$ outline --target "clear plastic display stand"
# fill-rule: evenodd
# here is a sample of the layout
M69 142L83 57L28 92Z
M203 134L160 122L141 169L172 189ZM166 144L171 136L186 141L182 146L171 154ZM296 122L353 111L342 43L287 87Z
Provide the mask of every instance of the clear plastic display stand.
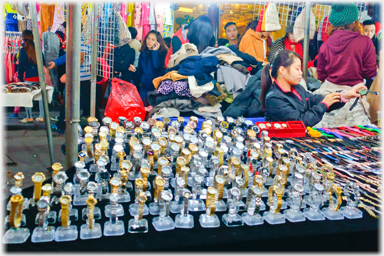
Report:
M71 200L72 202L71 196L67 195L62 195L59 200L61 204L61 214L64 215L60 217L62 225L63 226L59 226L56 230L55 235L55 241L59 242L66 241L72 241L77 239L78 237L78 230L76 225L71 225L70 226L71 222L69 218L71 207Z
M342 201L341 196L342 191L340 187L336 184L332 184L329 189L328 191L329 199L329 206L322 209L321 211L322 213L327 219L332 220L343 220L344 218L339 209L340 205ZM333 196L333 194L336 194L336 197Z
M305 221L305 216L300 210L302 203L302 198L301 193L305 192L303 186L299 184L295 184L291 189L289 192L290 206L291 208L284 211L284 216L291 222L300 222Z
M118 198L118 194L116 193L111 193L110 196L110 201L111 211L110 220L105 222L104 225L104 236L119 236L124 235L125 231L124 222L120 220L118 220L117 212Z
M183 205L182 203L183 206L181 210L181 213L176 215L175 220L175 227L178 228L190 229L194 227L194 220L193 216L188 213L188 207L189 203L188 202L191 195L190 191L186 190L185 190L182 197Z
M30 235L30 232L28 228L20 228L16 229L10 229L6 231L2 239L2 242L5 244L20 244L26 242L26 241Z
M154 196L154 202L151 202L148 207L151 215L158 215L160 212L160 207L159 202L160 198L159 198L161 191L163 191L166 184L166 181L160 176L156 176L154 180L154 189L155 187Z
M48 207L49 203L49 198L45 198L43 197L37 202L38 210L39 208L39 212L37 215L37 223L39 226L34 229L32 233L31 240L33 243L44 242L50 242L54 240L55 236L55 227L51 226L48 226L49 222L48 221L48 216L50 212Z
M277 186L273 185L271 185L268 190L269 195L267 204L268 204L270 208L269 211L264 212L263 217L265 221L272 225L278 224L282 224L286 222L285 217L280 211L281 208L278 206L281 206L282 197L284 193L283 189Z
M342 207L341 206L339 211L340 211L343 216L349 219L355 219L362 218L363 214L361 210L357 209L357 205L359 204L360 200L360 192L359 188L357 184L353 182L349 182L345 185L344 190L344 194L347 198L347 205ZM349 193L351 189L352 193Z
M145 219L143 219L143 214L145 203L147 199L144 192L141 191L138 196L137 200L139 203L138 212L134 217L134 219L131 219L128 224L128 232L131 233L147 233L148 231L148 221Z
M86 202L88 211L88 217L86 221L86 224L81 225L80 230L80 239L84 240L91 239L96 239L101 237L102 235L101 225L99 223L95 223L94 215L95 204L96 206L97 201L94 197L93 195L89 195L89 196Z
M158 217L153 218L152 223L152 224L157 231L164 231L171 230L175 228L175 224L171 217L169 215L169 206L170 202L172 199L172 194L167 191L162 191L160 194L160 205L162 206L160 214L160 216Z
M323 205L323 198L324 188L321 184L317 183L316 183L312 185L308 196L305 196L307 204L311 207L310 208L306 208L303 212L305 216L308 220L315 221L324 221L325 219L320 210L320 206Z
M229 190L228 207L228 214L223 214L222 219L222 220L225 225L229 227L241 226L245 225L241 217L238 213L238 202L241 198L241 191L236 187L234 187Z
M250 188L248 189L247 198L247 211L245 212L241 215L243 222L249 226L260 225L264 223L264 219L263 218L259 213L260 210L263 202L261 198L262 192L258 186L257 185ZM264 207L265 209L265 205L264 203Z
M96 220L101 219L102 216L101 211L99 207L94 207L94 213L93 213L95 221ZM84 221L88 219L88 207L83 209L82 210L82 220Z
M184 181L184 179L180 177L176 177L175 180L176 180L175 183L176 188L175 189L175 195L174 200L170 202L170 211L173 213L180 213L183 207L183 203L181 199L184 192L185 179Z
M201 186L204 178L203 177L199 175L195 175L194 178L194 183L192 189L192 199L189 200L189 205L188 207L189 211L193 212L204 211L206 208L204 201L199 198L201 193Z

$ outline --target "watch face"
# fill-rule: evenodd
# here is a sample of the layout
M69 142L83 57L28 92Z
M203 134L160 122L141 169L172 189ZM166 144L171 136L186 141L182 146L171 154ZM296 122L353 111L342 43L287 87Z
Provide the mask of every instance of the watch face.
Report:
M106 137L109 133L109 128L106 126L101 126L99 130L100 130L99 134L99 136L104 137ZM100 135L101 132L102 135Z
M84 169L82 170L77 174L80 180L86 180L90 177L90 173L86 170Z
M133 157L136 159L141 159L142 157L142 153L137 151L136 150L133 154Z
M10 192L14 195L16 195L21 194L22 190L20 187L14 186L10 189Z
M86 155L86 152L82 151L80 152L79 152L78 156L80 157L78 158L82 158L86 157L87 153Z
M150 145L151 143L151 139L147 137L146 137L142 139L142 143L145 145Z
M178 152L180 149L179 145L178 145L175 143L174 142L171 146L172 151L174 152Z
M207 192L212 195L217 194L217 189L216 189L212 187L208 187Z
M199 175L195 175L194 179L196 182L200 183L205 179L203 177Z
M92 128L96 128L100 127L100 123L96 121L92 121L91 123L90 121L90 125Z
M64 186L63 190L64 188L64 190L67 194L71 194L73 190L73 186L72 183L68 183Z
M33 179L35 183L36 182L42 182L44 179L42 175L38 174L39 175L34 175Z
M111 193L109 198L111 202L117 202L119 198L119 195L116 193Z
M61 184L67 180L68 178L65 172L60 171L60 172L57 173L53 178L53 179L56 183Z
M163 147L167 145L167 140L164 138L160 138L158 141L158 143L161 144L159 145Z
M226 181L225 180L223 176L219 175L217 175L216 178L215 177L217 183L222 184Z
M262 191L261 190L258 186L254 186L252 190L255 195L258 196L262 195Z
M207 141L205 144L207 148L213 148L214 146L214 145L211 141Z
M162 167L161 171L163 175L169 176L170 175L172 171L170 167L169 166L165 166L163 167Z
M173 197L172 194L167 191L162 191L161 193L161 197L163 200L168 202L172 200Z
M115 122L112 122L110 125L110 129L115 130L119 127L119 124Z
M136 144L133 146L133 150L136 151L140 151L141 153L141 151L143 148L144 147L140 144Z
M121 182L120 181L119 179L114 177L114 179L113 177L110 181L110 184L113 186L119 186Z
M106 125L110 124L112 121L113 120L109 117L104 117L102 120L102 122Z
M96 164L98 165L96 166L102 167L106 165L106 161L103 160L99 158L99 160L97 160Z
M76 161L78 162L74 162L76 163L74 164L77 170L78 169L83 169L85 167L85 163L81 161Z
M44 209L45 208L48 206L48 202L47 201L43 199L43 200L40 199L37 203L38 208Z
M237 187L233 187L235 188L231 188L230 191L231 194L236 197L239 197L241 192L240 191Z
M165 184L165 180L161 178L157 178L159 179L155 179L155 182L157 186L164 186Z
M140 128L141 128L145 131L149 130L149 124L148 123L144 121L144 122L141 123Z
M299 184L296 184L295 183L294 188L297 192L302 193L304 190L303 186Z
M190 142L193 144L197 144L198 142L198 138L195 136L191 136L190 138Z
M160 145L157 143L152 143L151 147L152 149L152 150L156 151L160 150Z
M22 180L24 177L23 173L20 172L18 173L14 176L15 180Z
M314 187L317 191L321 192L325 190L324 189L323 185L316 183L315 185L314 183Z
M108 181L110 179L111 175L108 171L102 171L98 173L99 177L99 179L103 180L104 181Z
M202 158L208 157L208 152L205 150L201 150L200 149L199 154Z
M185 183L184 179L179 177L177 177L176 180L176 185L179 187L184 187Z
M62 204L69 204L71 201L70 197L65 196L61 196L63 197L60 197L59 202Z
M176 137L175 135L175 140L177 143L181 143L183 140L183 138L181 136L177 135Z

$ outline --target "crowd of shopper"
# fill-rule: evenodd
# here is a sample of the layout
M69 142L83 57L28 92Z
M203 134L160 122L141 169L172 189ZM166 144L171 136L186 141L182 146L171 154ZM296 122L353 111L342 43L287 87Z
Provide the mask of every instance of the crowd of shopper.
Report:
M181 25L171 38L163 38L157 30L152 30L140 41L136 39L137 31L133 26L128 28L130 35L123 39L114 50L114 70L117 77L135 85L148 112L148 117L164 117L164 108L169 111L175 109L185 115L193 113L208 118L223 114L224 116L239 115L249 116L256 115L265 117L266 121L285 121L302 120L305 126L338 126L370 123L369 105L366 99L359 94L359 90L368 88L377 75L381 45L381 33L377 34L377 21L369 20L360 23L358 19L359 11L356 5L351 3L333 3L330 15L324 17L329 23L324 30L325 23L321 22L317 29L311 22L310 40L318 40L313 48L310 47L308 67L315 67L317 82L321 85L317 90L309 91L307 84L302 78L304 49L303 44L304 32L300 30L304 9L296 10L294 17L285 29L285 35L273 41L270 33L282 30L275 4L269 3L264 6L257 18L249 23L241 35L235 22L228 22L224 27L226 38L214 38L211 20L205 15L200 16L188 24ZM36 59L31 38L32 33L25 30L23 34L24 46L20 52L19 79L31 80L37 77ZM81 73L81 95L84 116L89 116L90 90L90 73L83 65L89 65L90 59L85 48L86 46L82 38ZM61 110L59 123L53 125L53 129L60 132L65 130L63 112ZM47 65L49 69L65 64L65 54ZM360 103L351 110L352 98L361 97ZM98 100L95 117L100 118L100 100ZM60 76L60 81L65 83L65 74ZM28 113L27 122L32 117Z

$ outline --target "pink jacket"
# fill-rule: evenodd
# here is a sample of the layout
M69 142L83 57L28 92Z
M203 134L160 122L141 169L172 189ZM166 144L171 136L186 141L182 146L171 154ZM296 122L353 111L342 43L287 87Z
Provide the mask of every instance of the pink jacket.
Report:
M135 4L134 10L135 10L133 23L135 28L137 29L137 35L136 39L139 41L141 41L142 37L142 29L141 18L141 14L142 4L137 2Z
M157 31L161 34L163 33L163 29L164 15L164 8L168 5L161 3L156 3L155 6L155 16L157 27Z

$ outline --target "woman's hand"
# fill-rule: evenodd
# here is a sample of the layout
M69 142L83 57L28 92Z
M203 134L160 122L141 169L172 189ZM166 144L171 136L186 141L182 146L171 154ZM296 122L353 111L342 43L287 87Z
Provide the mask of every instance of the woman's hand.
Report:
M136 67L135 69L134 65L130 64L130 67L127 69L132 72L136 72Z
M153 47L153 50L158 50L160 47L160 43L158 42L157 41Z
M325 103L329 106L330 106L335 103L338 102L340 102L340 93L330 93L332 94L328 94L323 100L324 104Z
M62 75L62 77L60 79L60 80L62 83L66 83L66 74Z
M49 63L48 64L47 68L50 69L54 68L55 67L55 63L53 61Z
M367 87L366 86L361 84L362 85L357 85L353 86L350 90L346 91L343 95L344 98L348 100L356 97L361 97L361 94L360 96L359 91L362 89L366 89L367 91Z

